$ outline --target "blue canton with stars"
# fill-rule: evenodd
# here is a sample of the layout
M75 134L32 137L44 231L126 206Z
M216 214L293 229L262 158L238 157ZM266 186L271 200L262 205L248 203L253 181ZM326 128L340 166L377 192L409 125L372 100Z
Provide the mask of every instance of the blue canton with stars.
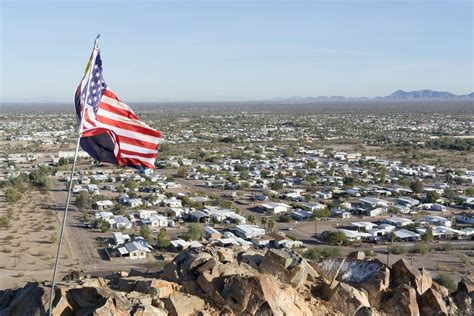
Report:
M103 68L102 63L99 52L96 57L95 62L92 69L92 73L90 77L90 84L85 84L88 88L84 89L82 96L83 99L86 99L87 104L93 107L94 113L97 113L99 104L103 93L106 89L107 86L104 80L102 73ZM89 90L89 94L87 96L87 90Z

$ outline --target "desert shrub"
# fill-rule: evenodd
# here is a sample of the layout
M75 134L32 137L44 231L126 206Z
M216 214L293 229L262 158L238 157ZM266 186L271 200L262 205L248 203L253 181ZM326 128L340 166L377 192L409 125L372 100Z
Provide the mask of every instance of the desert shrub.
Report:
M423 254L427 254L430 250L430 245L425 242L419 242L412 247L411 251L412 253Z
M337 258L342 256L342 253L340 248L334 247L316 247L307 250L301 254L305 257L310 260L316 260L322 258Z
M390 253L395 254L403 254L407 252L407 249L405 247L398 245L392 245L394 246L390 247Z
M6 201L11 204L15 203L19 200L21 199L22 195L16 188L10 187L5 190L5 193Z
M444 273L440 273L435 279L436 282L450 290L452 292L456 291L457 287L456 283L450 275Z
M6 216L1 216L0 219L0 228L9 228L10 226L10 221L8 217Z
M188 240L201 240L204 235L204 229L202 225L200 224L194 223L189 225L188 230L185 235L185 239Z
M441 251L445 251L447 252L453 250L453 246L452 243L448 243L450 242L443 244L440 245L439 250Z
M344 245L349 244L349 241L347 237L343 232L339 231L330 231L332 232L327 232L325 236L326 240L332 245Z

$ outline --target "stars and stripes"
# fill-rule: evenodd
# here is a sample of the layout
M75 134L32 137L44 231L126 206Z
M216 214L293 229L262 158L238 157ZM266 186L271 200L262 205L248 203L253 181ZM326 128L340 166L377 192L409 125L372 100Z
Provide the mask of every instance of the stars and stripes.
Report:
M76 112L79 122L82 122L82 131L80 143L82 149L88 152L90 156L99 161L140 168L154 168L154 163L158 153L157 149L160 142L160 132L141 122L129 106L124 103L107 87L102 74L102 62L100 56L99 48L95 47L88 64L83 78L76 91ZM84 118L80 120L83 112Z

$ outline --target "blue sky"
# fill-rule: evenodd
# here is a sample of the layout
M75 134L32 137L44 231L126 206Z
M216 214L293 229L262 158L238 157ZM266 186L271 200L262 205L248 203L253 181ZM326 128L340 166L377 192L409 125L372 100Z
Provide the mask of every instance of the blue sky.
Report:
M255 100L294 96L343 95L348 96L370 96L387 95L398 89L411 90L426 89L441 90L461 94L472 92L473 88L473 1L355 1L129 1L45 1L1 0L1 63L0 102L71 101L90 53L95 35L101 33L101 53L104 65L104 77L110 88L124 101L197 100Z

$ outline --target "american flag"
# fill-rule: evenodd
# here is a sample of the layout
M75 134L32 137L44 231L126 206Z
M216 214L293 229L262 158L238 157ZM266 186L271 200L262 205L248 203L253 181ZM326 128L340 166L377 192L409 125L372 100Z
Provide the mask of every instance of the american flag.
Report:
M157 151L161 136L160 132L141 122L129 106L124 103L107 87L102 74L103 69L98 46L96 45L89 60L84 76L76 91L75 101L77 118L80 125L82 121L80 145L82 149L95 159L102 162L108 162L124 166L131 166L139 169L154 168L154 163L157 156ZM84 119L80 118L84 112Z

